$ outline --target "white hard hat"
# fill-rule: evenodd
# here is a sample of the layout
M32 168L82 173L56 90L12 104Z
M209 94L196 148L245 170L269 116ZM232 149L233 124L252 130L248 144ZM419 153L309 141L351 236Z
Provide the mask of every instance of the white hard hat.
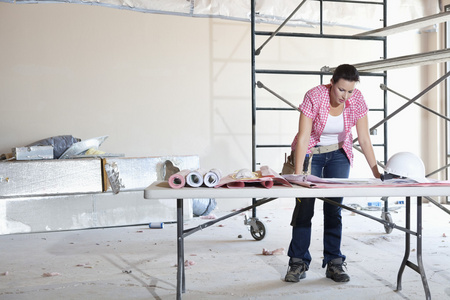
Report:
M410 152L399 152L390 157L386 165L385 172L389 174L395 175L408 178L416 181L422 183L429 181L425 178L425 167L423 161L416 155Z

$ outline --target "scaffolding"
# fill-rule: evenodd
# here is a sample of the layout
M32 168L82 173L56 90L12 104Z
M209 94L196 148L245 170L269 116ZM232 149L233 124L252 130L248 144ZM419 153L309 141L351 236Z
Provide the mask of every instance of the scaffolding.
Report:
M446 49L392 58L387 59L387 36L393 34L408 30L417 29L443 22L450 21L450 12L448 11L410 21L397 24L387 27L387 1L351 1L317 0L320 4L320 13L319 34L312 34L293 32L282 32L281 30L298 11L300 11L306 0L303 0L280 26L272 32L266 31L257 31L255 26L256 20L255 1L251 1L251 68L252 100L252 167L255 172L258 164L256 151L260 148L287 148L291 145L281 144L261 144L257 142L257 112L264 110L273 111L298 110L298 108L262 82L256 79L256 74L291 75L304 75L319 76L322 83L324 76L331 75L335 68L325 66L318 70L290 70L260 69L256 67L256 58L268 43L276 37L331 39L338 39L364 41L377 41L383 43L381 59L353 65L360 71L360 76L378 76L384 78L380 88L383 92L383 107L368 110L383 112L383 119L369 129L371 134L376 132L379 127L383 126L383 143L372 145L376 147L383 147L383 160L378 162L379 166L384 167L384 162L388 161L387 138L387 121L413 103L445 120L450 122L449 118L415 101L420 98L433 88L445 80L450 74L446 74L437 80L414 97L410 99L394 91L387 86L387 71L398 68L433 64L450 61L450 49ZM323 34L323 2L355 3L367 5L383 6L383 28L352 35ZM291 108L259 107L257 103L256 88L263 89L287 104ZM387 115L387 96L388 92L396 94L407 100L405 104L391 114ZM268 36L267 40L256 49L256 36ZM450 164L429 173L427 177L447 169ZM354 141L354 149L361 152L356 139Z
M446 49L425 53L387 59L387 36L405 30L415 29L450 20L450 13L446 12L391 26L386 26L387 14L387 1L376 2L358 1L315 0L320 2L320 34L309 34L279 31L301 8L306 1L302 1L283 23L273 32L255 31L255 1L252 0L251 13L251 68L252 100L252 163L253 171L256 171L257 161L256 152L257 148L281 147L290 147L290 145L272 144L257 144L257 138L256 123L257 119L256 112L260 110L268 110L272 111L283 110L298 111L298 108L262 82L256 79L256 74L268 74L307 75L320 76L321 82L323 81L323 76L331 74L335 68L325 67L315 71L297 70L284 70L260 69L256 68L256 58L267 44L275 37L286 37L367 40L380 41L383 45L383 55L381 60L373 61L355 65L361 76L380 76L384 79L380 87L383 92L383 108L378 110L383 112L383 119L369 129L371 133L375 131L382 125L384 142L376 146L384 147L384 162L388 160L387 145L387 122L411 104L415 104L429 112L445 120L450 121L448 117L437 112L421 104L416 101L450 76L450 72L446 73L414 97L410 99L398 93L387 87L387 71L392 69L413 66L431 64L450 61L450 50ZM369 5L383 5L383 28L349 36L343 35L331 35L323 34L323 2L362 3ZM256 99L256 88L263 89L287 104L291 108L264 108L258 107ZM432 299L421 262L421 253L418 265L408 262L406 257L399 272L397 284L397 289L401 291L401 276L405 266L412 268L421 275L427 299ZM387 92L396 94L408 101L401 107L387 115ZM393 229L393 223L388 208L388 197L381 198L385 203L380 220L386 222L385 229L386 233L390 233ZM449 210L431 197L423 197L449 214ZM256 48L256 39L258 35L269 37L260 47ZM261 201L254 198L252 211L253 215L251 220L256 221L256 204ZM450 165L446 165L426 175L427 177L447 169ZM353 142L353 147L360 151L356 138ZM407 253L409 248L409 234L407 234ZM337 205L352 211L348 206ZM353 210L357 213L371 218L363 213ZM418 199L418 205L423 201ZM409 217L409 208L406 213ZM382 162L377 163L383 167ZM326 202L330 200L322 199Z

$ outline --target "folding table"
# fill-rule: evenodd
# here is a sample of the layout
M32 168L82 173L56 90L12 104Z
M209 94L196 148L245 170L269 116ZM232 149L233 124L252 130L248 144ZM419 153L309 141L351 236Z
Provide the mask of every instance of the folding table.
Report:
M177 299L182 299L182 295L185 291L184 244L184 238L189 235L242 212L267 203L278 198L317 198L329 202L327 198L334 197L406 197L405 210L406 218L404 227L371 216L342 205L337 205L363 215L391 227L405 232L405 253L397 277L397 291L402 289L401 281L403 272L406 266L420 274L425 292L426 299L431 299L431 296L422 260L422 197L431 196L450 196L450 185L394 187L390 186L358 187L359 186L331 188L307 188L298 186L288 187L276 185L269 189L255 186L234 189L230 188L185 187L178 189L170 188L167 182L155 182L144 190L144 199L177 199ZM249 206L241 209L215 220L209 221L191 229L184 229L183 220L183 200L192 198L261 198ZM416 231L411 231L411 197L417 197L417 204ZM417 240L416 250L417 265L409 260L411 235L416 236Z

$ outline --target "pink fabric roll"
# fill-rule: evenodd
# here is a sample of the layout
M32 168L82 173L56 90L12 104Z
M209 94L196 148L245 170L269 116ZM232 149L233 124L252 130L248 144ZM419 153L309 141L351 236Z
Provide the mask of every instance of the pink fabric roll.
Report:
M170 176L168 182L170 187L173 188L178 189L184 187L186 183L186 177L190 172L190 170L182 170Z

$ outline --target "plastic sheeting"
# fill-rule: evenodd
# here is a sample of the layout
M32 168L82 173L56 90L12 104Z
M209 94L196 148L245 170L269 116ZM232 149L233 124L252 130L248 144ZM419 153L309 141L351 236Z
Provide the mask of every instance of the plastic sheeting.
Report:
M244 21L250 21L251 9L251 0L128 0L21 0L0 0L4 2L15 3L72 3L102 6L148 13L168 14L195 17L214 17ZM383 9L382 0L376 1L367 0L350 3L323 1L323 25L328 26L341 26L365 29L373 29L382 27L382 21ZM265 23L280 24L287 18L302 1L298 0L256 0L255 5L257 23ZM304 26L313 27L320 24L320 1L314 0L308 0L299 10L286 25L291 26ZM411 0L399 0L388 4L392 11L401 11L402 17L396 17L396 21L410 20L423 16L425 3L435 1Z

